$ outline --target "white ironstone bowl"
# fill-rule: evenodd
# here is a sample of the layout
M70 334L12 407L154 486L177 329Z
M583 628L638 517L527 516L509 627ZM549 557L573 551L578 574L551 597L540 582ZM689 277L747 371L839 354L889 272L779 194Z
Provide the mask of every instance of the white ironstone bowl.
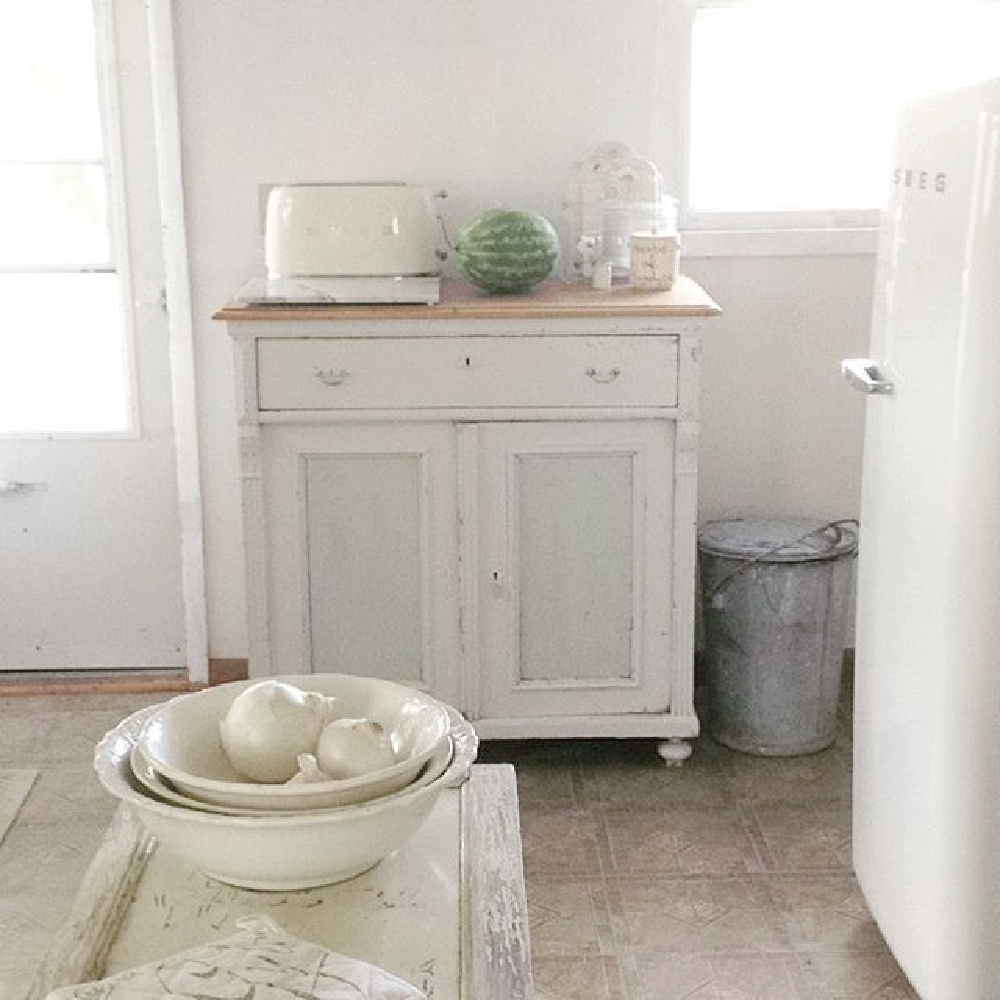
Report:
M238 816L210 813L156 800L136 779L130 767L130 753L150 713L148 709L132 714L104 736L95 749L94 765L98 778L109 793L129 805L158 842L208 876L231 885L260 890L290 891L340 882L368 870L399 847L420 827L444 789L464 782L479 748L474 729L454 709L449 710L450 735L454 750L450 764L438 777L426 784L418 784L381 799L312 812L288 812L276 815Z
M272 678L337 699L333 704L333 717L365 717L383 725L396 756L395 764L351 778L286 784L255 783L242 778L229 761L220 738L220 724L236 696L258 681L252 680L233 682L172 698L151 715L137 740L147 761L183 795L219 806L268 810L308 810L339 806L373 799L398 791L414 780L426 762L446 744L450 725L447 706L426 694L409 687L382 679L338 674L306 674Z

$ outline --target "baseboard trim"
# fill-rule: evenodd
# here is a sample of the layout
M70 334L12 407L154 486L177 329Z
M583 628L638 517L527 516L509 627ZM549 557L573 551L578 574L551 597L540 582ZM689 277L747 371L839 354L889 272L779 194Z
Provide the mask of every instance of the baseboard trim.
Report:
M147 671L82 671L36 672L7 675L0 675L0 696L103 693L178 693L193 690L197 687L190 682L186 671Z
M214 686L219 684L248 679L248 660L244 658L214 658L209 660L209 685Z
M0 697L31 695L105 693L181 693L202 689L205 685L190 681L187 670L144 670L129 671L47 671L0 674ZM219 658L209 660L209 686L248 678L248 660L235 658Z

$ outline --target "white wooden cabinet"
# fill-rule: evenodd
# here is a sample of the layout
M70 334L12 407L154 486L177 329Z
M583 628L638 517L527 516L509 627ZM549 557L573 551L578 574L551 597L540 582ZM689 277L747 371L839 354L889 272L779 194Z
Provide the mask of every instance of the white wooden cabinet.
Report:
M719 307L686 277L667 293L607 292L554 283L527 297L481 297L459 283L448 283L436 307L226 307L216 315L227 322L236 347L251 676L317 671L375 674L426 689L464 711L484 738L581 737L655 737L666 759L683 759L698 728L692 701L699 343L702 325Z

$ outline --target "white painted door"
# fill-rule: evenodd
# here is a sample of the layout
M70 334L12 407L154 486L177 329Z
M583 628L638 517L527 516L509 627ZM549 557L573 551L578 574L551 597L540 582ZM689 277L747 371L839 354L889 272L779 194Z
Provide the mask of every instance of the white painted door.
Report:
M484 424L474 429L478 437L478 644L480 660L480 716L493 718L601 715L667 710L670 699L673 441L674 424L664 421Z
M185 663L184 604L166 317L161 302L163 283L145 5L137 0L96 0L92 8L79 0L7 0L0 16L0 79L7 97L0 99L0 196L5 222L0 240L0 556L0 670L179 667Z
M406 424L270 425L262 428L265 520L272 673L334 672L381 677L425 690L452 704L460 703L455 431L448 422Z

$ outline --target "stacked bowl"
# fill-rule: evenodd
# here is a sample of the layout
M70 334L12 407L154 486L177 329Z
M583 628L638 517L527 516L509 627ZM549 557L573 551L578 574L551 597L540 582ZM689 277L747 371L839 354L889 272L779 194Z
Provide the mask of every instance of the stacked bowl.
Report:
M225 883L261 890L294 890L339 882L369 869L400 846L420 827L444 789L466 780L479 746L473 728L456 710L416 689L380 679L336 674L308 674L230 683L187 694L133 713L105 735L95 750L94 767L105 790L130 805L158 841L202 872Z

